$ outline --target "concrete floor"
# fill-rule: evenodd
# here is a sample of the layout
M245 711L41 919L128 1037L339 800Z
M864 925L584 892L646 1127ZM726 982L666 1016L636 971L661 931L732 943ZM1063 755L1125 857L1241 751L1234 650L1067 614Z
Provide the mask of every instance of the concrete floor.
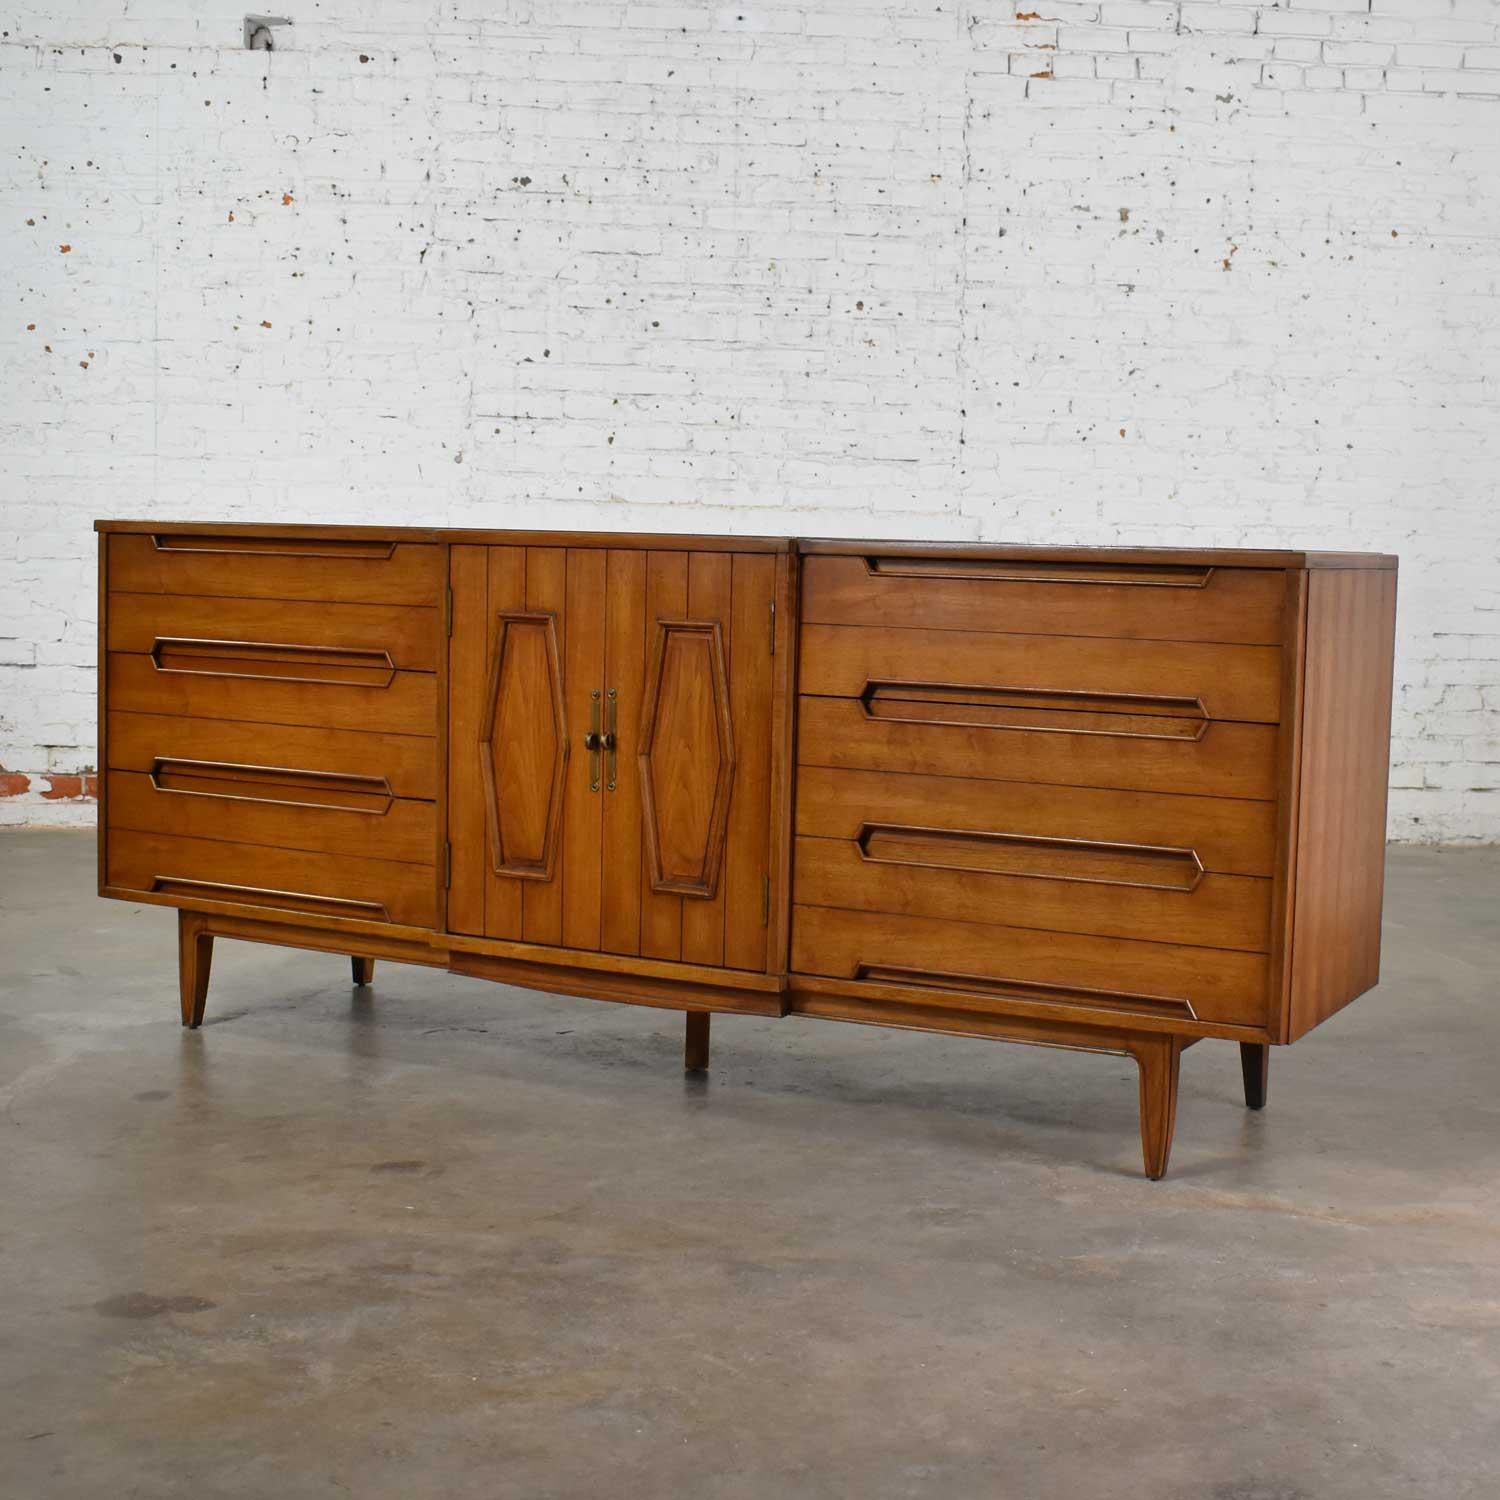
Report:
M1462 1500L1500 1491L1500 851L1392 851L1384 985L1293 1049L1274 1052L1268 1111L1244 1111L1234 1046L1210 1041L1186 1053L1173 1169L1160 1185L1141 1178L1133 1066L1125 1061L796 1020L715 1019L712 1076L684 1080L680 1015L538 995L386 963L361 995L342 959L219 941L204 1029L178 1027L173 913L96 899L92 839L73 833L9 832L0 850L0 1497L39 1497L619 1497L1076 1500L1150 1494L1154 1500Z

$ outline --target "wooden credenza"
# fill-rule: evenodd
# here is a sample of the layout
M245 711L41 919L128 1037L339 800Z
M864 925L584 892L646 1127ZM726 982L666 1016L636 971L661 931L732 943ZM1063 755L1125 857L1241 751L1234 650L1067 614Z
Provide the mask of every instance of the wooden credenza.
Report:
M1170 1151L1181 1049L1204 1037L1239 1042L1247 1105L1264 1104L1268 1045L1296 1039L1378 981L1396 577L1394 557L1324 553L1027 548L838 541L100 521L100 894L178 907L182 1022L202 1021L215 935L346 953L364 984L376 958L687 1013L687 1066L706 1067L710 1013L796 1014L1127 1055L1138 1061L1145 1171L1161 1177Z

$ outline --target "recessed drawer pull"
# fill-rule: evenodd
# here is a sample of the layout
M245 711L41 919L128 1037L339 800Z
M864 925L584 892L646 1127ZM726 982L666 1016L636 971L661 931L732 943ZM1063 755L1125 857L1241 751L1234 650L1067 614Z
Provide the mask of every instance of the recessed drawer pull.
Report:
M389 912L383 903L334 897L304 892L277 890L171 876L155 876L150 887L153 892L271 906L284 909L358 918L390 921Z
M991 560L918 556L865 557L864 564L870 575L979 581L1108 585L1201 589L1207 585L1215 570L1211 567L1067 563L1017 563Z
M386 778L359 775L173 757L157 757L150 774L153 787L160 793L212 797L282 806L311 807L373 815L387 814L394 798Z
M1191 849L1002 833L877 824L866 824L856 840L862 857L868 862L971 871L1048 880L1071 881L1190 893L1200 885L1205 873L1198 855Z
M872 984L937 989L1000 998L1151 1016L1197 1020L1192 1004L1186 999L1092 989L1040 982L996 979L970 974L860 963L855 978Z
M229 677L352 686L389 687L397 668L385 650L177 637L157 637L150 655L157 671L215 677Z
M312 538L215 535L153 534L151 539L154 550L161 552L192 552L229 555L328 558L351 560L388 560L393 556L396 544L392 541L340 538Z
M1210 719L1201 699L1195 698L901 682L868 683L860 699L866 717L873 719L1001 729L1192 741L1201 740Z

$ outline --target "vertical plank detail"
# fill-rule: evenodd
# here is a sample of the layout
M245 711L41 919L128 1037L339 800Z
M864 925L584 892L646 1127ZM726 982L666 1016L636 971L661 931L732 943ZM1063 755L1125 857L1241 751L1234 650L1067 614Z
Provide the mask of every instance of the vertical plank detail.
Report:
M688 554L677 552L652 552L647 555L644 621L644 654L647 658L654 647L660 620L684 619L688 611ZM654 890L648 861L643 850L641 862L641 956L680 961L682 950L682 896Z
M566 777L562 838L562 942L575 949L598 950L601 938L602 809L607 791L592 792L585 765ZM604 683L606 554L598 549L574 548L567 553L567 597L571 605L566 632L564 679L568 722L576 741L582 727L590 723L590 696L596 691L603 695Z
M616 691L620 770L615 791L603 797L603 882L600 946L606 951L632 956L641 953L642 829L640 779L635 773L635 758L639 747L646 650L646 553L612 549L607 555L607 585L605 601L605 687Z
M519 547L493 547L480 550L486 554L486 592L481 631L484 675L478 695L481 700L494 671L493 655L498 640L497 619L503 612L524 612L527 604L526 584L527 566L526 549ZM487 936L518 941L523 935L523 885L530 884L496 872L487 850L483 855L484 906L483 931ZM476 742L489 708L487 704L482 707L473 746L455 746L454 754L466 758L473 756L483 776L483 759ZM455 642L464 618L456 596ZM476 805L476 821L483 815L483 802ZM459 877L455 850L455 884Z
M720 624L729 679L733 677L734 643L732 624L732 554L723 553L695 553L690 555L688 613L693 620ZM715 880L713 898L683 900L682 960L716 967L724 962L726 893L723 878ZM718 852L722 872L722 845ZM722 753L729 754L729 746L722 746ZM731 787L730 804L732 808L733 792Z
M448 930L480 936L486 932L485 805L481 781L480 728L487 708L484 702L491 634L487 622L487 548L461 545L450 548L451 585L453 590L454 628L449 657L449 696L448 835L452 851L452 883L448 895Z
M736 739L737 762L730 808L723 883L725 930L723 962L732 968L764 970L768 927L762 919L765 883L769 875L771 820L772 676L773 662L768 623L775 590L776 558L764 555L736 554L733 559L730 677L731 715Z
M562 548L526 548L526 609L553 614L562 629L558 649L566 662L574 623L568 618L567 551ZM563 888L566 865L565 855L549 881L528 880L522 883L522 940L557 946L563 942ZM580 765L586 770L586 756L571 757L564 784L564 824L561 835L565 846L567 837L567 787L579 773ZM563 686L564 700L571 711L575 692L565 670Z

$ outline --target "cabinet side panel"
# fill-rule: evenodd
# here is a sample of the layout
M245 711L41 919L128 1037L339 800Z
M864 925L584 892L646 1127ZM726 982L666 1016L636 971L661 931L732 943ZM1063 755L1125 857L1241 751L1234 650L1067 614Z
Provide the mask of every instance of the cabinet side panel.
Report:
M1378 982L1384 872L1396 585L1394 570L1320 570L1309 574L1301 757L1287 1041L1296 1039Z
M106 772L110 762L107 744L108 726L107 685L108 591L108 536L101 534L98 538L98 596L96 614L98 635L97 656L97 708L96 813L97 877L98 889L102 893L107 883L107 855Z

